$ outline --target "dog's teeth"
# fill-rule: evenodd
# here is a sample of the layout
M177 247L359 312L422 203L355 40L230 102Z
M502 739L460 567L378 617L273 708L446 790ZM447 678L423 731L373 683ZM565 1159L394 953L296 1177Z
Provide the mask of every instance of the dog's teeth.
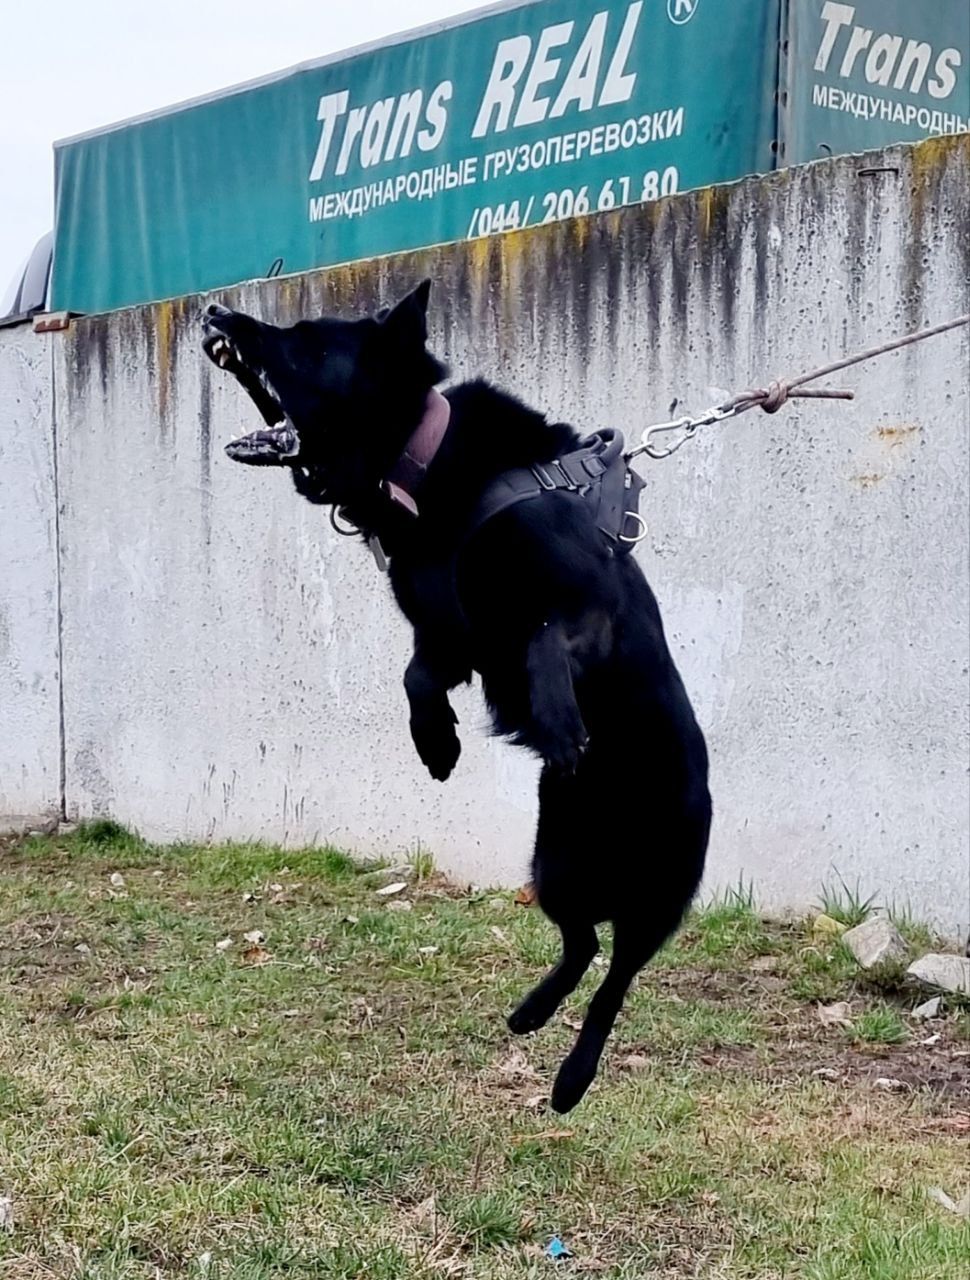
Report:
M218 337L213 344L212 349L212 354L220 368L226 368L234 357L234 349L228 341L222 337Z

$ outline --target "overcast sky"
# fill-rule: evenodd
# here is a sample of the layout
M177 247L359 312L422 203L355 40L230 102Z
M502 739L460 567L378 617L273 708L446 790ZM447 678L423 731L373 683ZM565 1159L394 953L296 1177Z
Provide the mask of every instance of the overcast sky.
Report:
M266 0L11 0L0 2L0 295L38 237L52 226L52 141L423 24L482 6L481 0Z

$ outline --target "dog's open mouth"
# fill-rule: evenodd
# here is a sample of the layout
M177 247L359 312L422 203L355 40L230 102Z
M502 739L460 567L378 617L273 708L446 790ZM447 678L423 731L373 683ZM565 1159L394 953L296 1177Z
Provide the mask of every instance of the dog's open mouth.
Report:
M206 319L206 331L202 346L207 356L221 369L233 375L248 393L266 424L268 429L251 432L232 440L224 449L232 460L250 465L277 466L294 465L300 453L300 439L297 430L286 414L264 371L246 362L235 342L220 328L218 315L213 316L213 307Z

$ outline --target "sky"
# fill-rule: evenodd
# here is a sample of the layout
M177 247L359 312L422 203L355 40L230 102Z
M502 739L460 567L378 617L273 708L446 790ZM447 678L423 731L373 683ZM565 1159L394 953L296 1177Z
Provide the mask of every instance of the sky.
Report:
M53 141L437 20L482 7L484 0L277 0L33 0L0 0L0 296L38 238L53 225Z

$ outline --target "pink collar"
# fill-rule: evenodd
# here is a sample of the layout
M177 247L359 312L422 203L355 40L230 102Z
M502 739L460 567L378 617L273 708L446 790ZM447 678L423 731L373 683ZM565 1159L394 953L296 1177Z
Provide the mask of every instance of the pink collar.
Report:
M402 507L416 518L419 514L415 495L442 442L450 421L451 405L437 389L432 388L428 395L424 414L402 453L380 486L392 502Z

